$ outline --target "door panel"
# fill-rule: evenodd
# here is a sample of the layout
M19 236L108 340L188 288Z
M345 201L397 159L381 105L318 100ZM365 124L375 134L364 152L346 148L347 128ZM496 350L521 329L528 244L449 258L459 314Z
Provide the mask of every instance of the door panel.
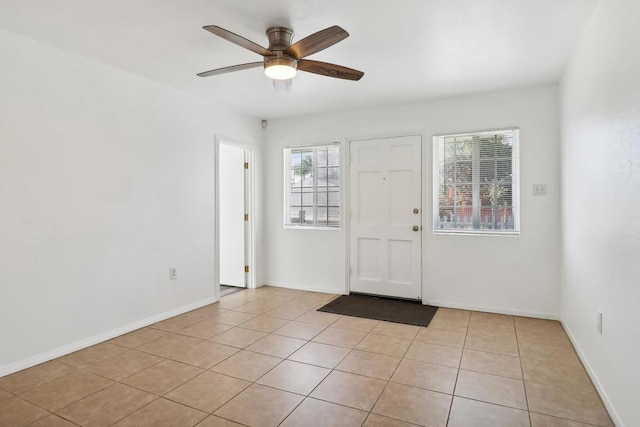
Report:
M220 252L219 256L220 264L220 284L241 287L246 287L246 275L244 271L245 261L245 171L244 167L245 157L245 149L220 143L219 148L219 178Z
M357 141L350 142L350 291L355 292L416 299L421 299L421 138L417 136ZM413 231L414 226L418 227L418 231Z

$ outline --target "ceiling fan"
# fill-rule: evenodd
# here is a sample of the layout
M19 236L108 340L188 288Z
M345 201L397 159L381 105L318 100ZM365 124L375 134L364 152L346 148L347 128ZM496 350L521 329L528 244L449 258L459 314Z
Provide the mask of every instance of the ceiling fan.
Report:
M254 68L263 66L266 75L274 80L274 86L277 81L292 79L298 70L304 71L324 76L356 81L363 77L363 72L335 64L305 59L304 58L327 48L350 36L345 30L338 26L333 26L320 31L292 44L293 30L283 27L271 27L266 32L270 44L267 49L243 37L215 25L209 25L202 28L224 39L263 56L263 61L235 65L212 70L196 74L201 77L206 77Z

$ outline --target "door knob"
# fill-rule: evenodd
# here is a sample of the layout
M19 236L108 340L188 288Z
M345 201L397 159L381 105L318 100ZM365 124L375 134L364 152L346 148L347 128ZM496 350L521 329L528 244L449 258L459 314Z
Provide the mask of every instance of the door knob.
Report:
M414 231L415 232L419 231L419 226L415 225L412 227L413 232Z

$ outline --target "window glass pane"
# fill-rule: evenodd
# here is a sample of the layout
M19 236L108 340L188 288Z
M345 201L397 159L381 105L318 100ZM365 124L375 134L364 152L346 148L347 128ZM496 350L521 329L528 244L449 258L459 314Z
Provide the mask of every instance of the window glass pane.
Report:
M285 199L286 203L285 225L330 226L340 226L340 193L339 146L326 146L297 149L288 149L289 164L285 165L289 178Z
M437 195L434 199L434 231L441 230L485 230L493 232L510 231L518 231L517 183L518 177L514 175L514 165L517 160L517 130L501 130L474 134L444 136L434 138L434 186Z

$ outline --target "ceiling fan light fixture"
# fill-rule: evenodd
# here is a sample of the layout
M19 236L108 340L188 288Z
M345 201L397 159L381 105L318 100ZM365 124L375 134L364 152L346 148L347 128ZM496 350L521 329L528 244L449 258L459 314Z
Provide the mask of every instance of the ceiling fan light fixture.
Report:
M270 78L276 80L285 80L293 78L296 74L297 66L297 61L290 58L279 57L277 58L266 59L264 66L265 74Z

